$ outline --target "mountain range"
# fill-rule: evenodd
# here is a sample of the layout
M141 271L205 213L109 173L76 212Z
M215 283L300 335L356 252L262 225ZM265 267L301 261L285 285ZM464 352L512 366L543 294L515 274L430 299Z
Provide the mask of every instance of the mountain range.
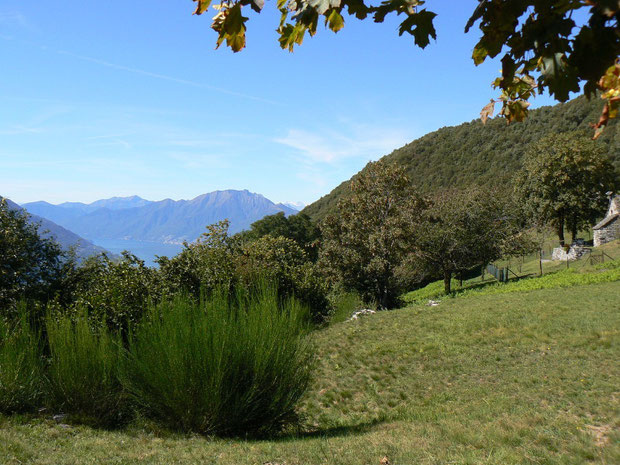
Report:
M185 241L194 241L204 232L207 225L226 219L230 221L230 233L235 233L248 228L251 224L267 215L283 212L287 215L294 214L298 211L284 204L276 204L259 194L252 193L247 190L225 190L208 193L189 200L176 200L148 201L137 196L127 197L115 197L90 203L69 202L56 205L43 201L28 203L21 205L31 213L48 219L90 240L110 239L167 243L181 243Z
M98 246L48 219L31 213L30 220L32 223L39 224L39 234L45 238L53 238L65 250L74 249L76 254L79 258L85 258L89 256L107 252L104 248ZM15 210L24 210L19 205L6 198L4 198L9 208ZM4 199L0 196L0 200Z

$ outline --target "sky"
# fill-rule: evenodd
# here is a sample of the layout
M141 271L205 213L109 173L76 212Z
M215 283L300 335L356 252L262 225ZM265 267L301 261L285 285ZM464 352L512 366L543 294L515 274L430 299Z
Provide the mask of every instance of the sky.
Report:
M68 201L88 202L114 196L138 195L149 200L193 198L209 191L228 189L248 189L275 201L313 202L361 169L364 165L429 132L477 118L482 107L498 94L490 87L501 66L497 60L475 67L470 56L479 35L477 28L465 35L464 27L478 0L429 0L426 7L435 12L438 37L424 51L417 48L409 36L398 37L396 19L382 24L345 17L346 27L336 34L323 28L292 53L280 49L275 30L279 19L274 0L268 0L261 15L248 11L247 49L235 54L223 46L215 51L216 33L209 28L213 10L201 16L192 15L194 4L191 0L135 2L123 0L37 2L36 7L22 0L1 0L0 11L0 194L20 203L41 200L57 203ZM535 107L554 103L541 95L533 103Z

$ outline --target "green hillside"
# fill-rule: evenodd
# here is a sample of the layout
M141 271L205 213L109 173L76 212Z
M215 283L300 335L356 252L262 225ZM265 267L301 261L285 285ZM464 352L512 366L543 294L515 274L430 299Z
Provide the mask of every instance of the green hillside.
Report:
M521 159L529 145L549 134L580 129L588 130L590 124L597 121L604 103L599 99L588 100L582 97L567 103L533 110L526 122L507 125L503 118L495 118L484 125L478 120L452 127L446 127L426 135L394 151L384 158L407 167L410 180L424 192L449 187L464 187L475 185L486 187L495 192L506 190L514 174L521 166ZM337 201L347 190L348 180L327 195L302 210L314 219L321 219L335 206ZM620 168L620 120L613 120L599 140L607 147L617 169Z
M0 464L179 464L379 465L386 455L391 465L418 464L525 464L620 463L620 407L617 388L620 382L620 315L618 311L619 281L554 289L542 289L509 294L477 295L446 300L436 307L415 305L399 310L378 313L355 321L335 324L314 334L318 365L315 380L301 407L304 423L301 430L266 440L220 439L172 433L149 423L136 423L119 430L94 429L86 426L57 424L51 417L55 412L44 412L36 417L0 417Z

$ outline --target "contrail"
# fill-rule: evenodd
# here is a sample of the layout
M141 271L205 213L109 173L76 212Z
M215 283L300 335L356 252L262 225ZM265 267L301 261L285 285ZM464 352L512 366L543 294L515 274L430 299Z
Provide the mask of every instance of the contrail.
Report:
M199 82L179 78L163 74L151 72L143 69L135 68L113 63L96 58L77 54L63 50L54 50L33 42L13 38L15 37L0 34L0 39L12 42L17 42L37 47L45 51L50 51L84 61L93 63L110 68L163 80L180 84L209 90L237 97L265 103L282 107L283 103L247 94L242 93L219 87Z
M103 66L145 76L191 86L210 90L238 97L275 105L282 105L281 103L263 98L241 93L218 87L194 81L187 80L144 70L137 68L129 67L109 62L103 60L66 51L60 50L56 50L57 53Z

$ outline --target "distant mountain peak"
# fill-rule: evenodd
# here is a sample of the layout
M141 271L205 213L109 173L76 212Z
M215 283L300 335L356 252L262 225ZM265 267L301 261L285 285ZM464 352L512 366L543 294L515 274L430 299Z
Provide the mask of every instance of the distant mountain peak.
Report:
M287 201L285 202L281 202L276 205L280 205L285 206L287 207L297 211L301 211L306 205L305 203L299 201L295 202L291 201Z

